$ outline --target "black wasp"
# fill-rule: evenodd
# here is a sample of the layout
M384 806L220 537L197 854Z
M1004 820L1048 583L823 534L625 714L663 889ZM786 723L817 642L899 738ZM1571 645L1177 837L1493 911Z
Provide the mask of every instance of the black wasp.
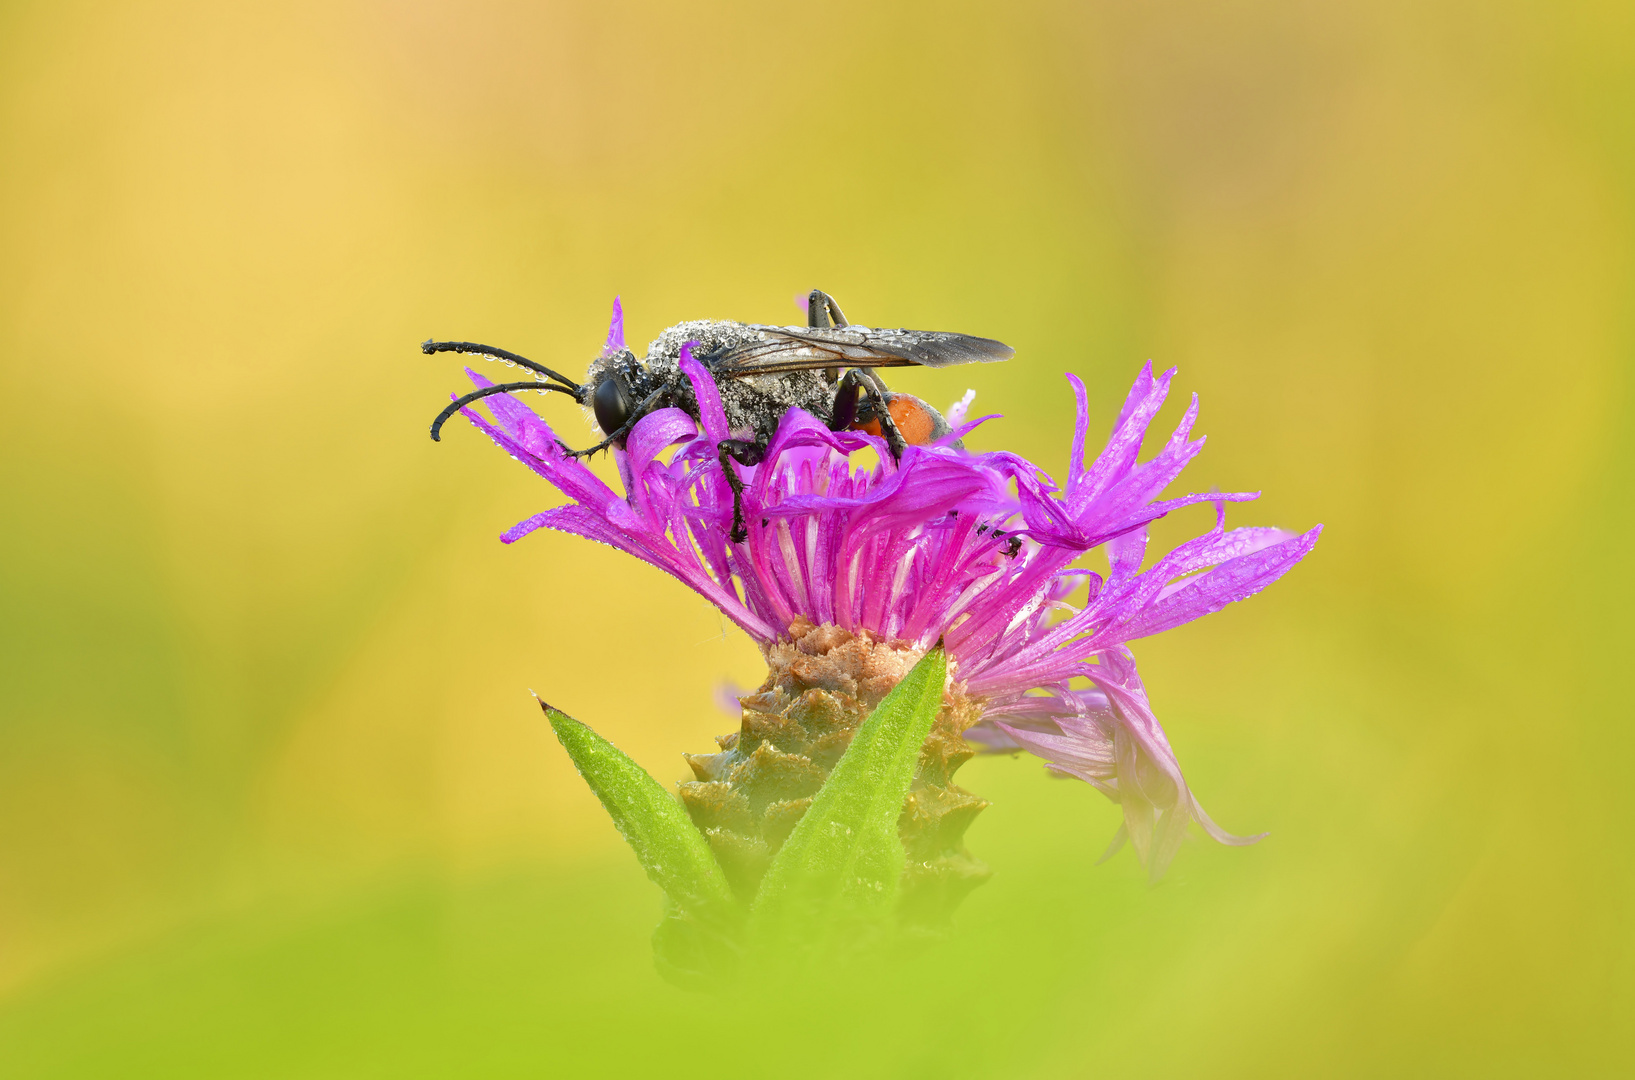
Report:
M682 346L695 341L693 354L716 380L732 436L717 445L722 469L734 493L734 542L746 539L741 503L742 483L727 458L749 467L761 462L778 423L790 407L801 407L835 430L860 430L884 437L896 459L911 445L926 445L945 437L951 429L939 411L914 395L889 391L872 368L918 365L936 368L1009 359L1014 350L998 341L956 333L871 328L849 324L832 296L814 288L807 298L807 326L799 327L706 320L684 322L663 331L640 360L627 348L605 353L590 364L584 383L578 383L545 366L505 350L463 341L426 341L422 353L454 352L481 355L518 365L543 377L489 386L457 398L431 424L431 438L438 441L442 425L461 408L486 396L520 390L557 391L590 408L605 439L583 450L564 450L576 457L621 446L636 422L657 408L679 407L698 420L698 406L691 386L677 364Z

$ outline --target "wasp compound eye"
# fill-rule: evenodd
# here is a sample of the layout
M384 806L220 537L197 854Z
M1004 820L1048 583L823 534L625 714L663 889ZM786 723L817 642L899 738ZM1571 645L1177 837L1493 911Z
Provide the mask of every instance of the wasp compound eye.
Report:
M609 376L598 383L592 393L592 407L597 423L605 434L611 436L627 422L634 407L634 403L622 379L615 376Z

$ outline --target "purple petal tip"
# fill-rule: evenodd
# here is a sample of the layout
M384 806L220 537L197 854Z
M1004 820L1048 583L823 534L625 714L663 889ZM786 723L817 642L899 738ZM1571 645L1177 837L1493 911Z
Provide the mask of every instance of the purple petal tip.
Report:
M621 299L616 295L613 305L612 313L608 335L602 352L602 356L611 356L625 349L626 345Z

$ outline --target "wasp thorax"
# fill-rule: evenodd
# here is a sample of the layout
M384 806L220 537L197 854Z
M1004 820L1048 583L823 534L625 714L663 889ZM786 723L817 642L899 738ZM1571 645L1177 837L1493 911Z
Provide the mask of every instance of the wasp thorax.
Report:
M592 393L591 402L595 418L604 434L611 436L627 423L636 405L625 379L616 372L606 376L598 382Z

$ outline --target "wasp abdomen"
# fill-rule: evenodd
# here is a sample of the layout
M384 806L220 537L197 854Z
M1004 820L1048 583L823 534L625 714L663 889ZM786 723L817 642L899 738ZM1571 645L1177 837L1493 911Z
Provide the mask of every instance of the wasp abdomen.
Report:
M906 443L910 445L929 445L947 435L951 429L940 412L919 398L905 393L887 392L887 410ZM865 415L850 425L851 429L862 431L877 437L883 437L881 425L877 416Z

